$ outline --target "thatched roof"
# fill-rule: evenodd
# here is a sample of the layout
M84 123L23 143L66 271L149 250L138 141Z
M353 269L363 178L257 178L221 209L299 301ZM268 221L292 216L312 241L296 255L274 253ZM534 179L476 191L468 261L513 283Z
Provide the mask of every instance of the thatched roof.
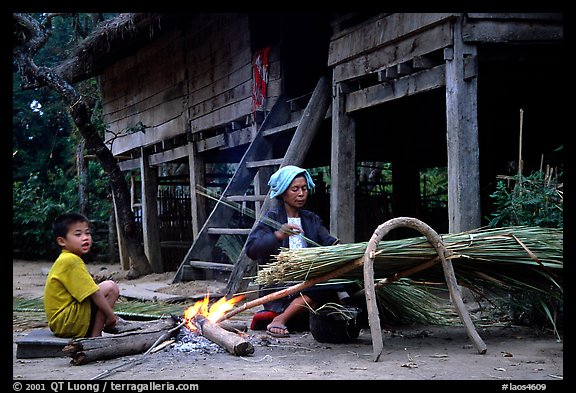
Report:
M76 49L71 57L55 68L56 72L72 83L84 80L99 74L103 69L145 45L170 29L183 14L141 13L123 13L98 25L94 30Z

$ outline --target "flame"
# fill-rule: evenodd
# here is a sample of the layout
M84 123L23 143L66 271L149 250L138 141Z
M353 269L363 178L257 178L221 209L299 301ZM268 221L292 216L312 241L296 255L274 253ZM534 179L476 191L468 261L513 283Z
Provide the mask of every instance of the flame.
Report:
M209 305L210 299L208 294L200 301L198 301L193 305L187 308L184 312L185 326L192 330L198 330L192 321L195 316L202 315L212 322L216 322L227 312L233 308L236 303L242 300L246 296L242 295L239 295L227 300L226 297L222 297L210 306Z

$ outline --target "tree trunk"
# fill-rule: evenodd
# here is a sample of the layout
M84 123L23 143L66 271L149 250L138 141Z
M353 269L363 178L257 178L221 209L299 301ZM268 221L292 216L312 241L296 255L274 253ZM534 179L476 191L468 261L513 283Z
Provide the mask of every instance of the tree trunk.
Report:
M110 210L110 213L108 223L108 261L111 265L115 262L116 254L116 249L115 244L117 240L116 223L116 219L113 206Z
M78 185L79 207L79 212L84 215L88 215L87 181L88 177L88 173L86 161L84 156L85 154L85 144L82 140L78 145L76 151L76 162L78 178Z
M113 154L106 146L97 129L91 121L91 110L85 100L71 84L50 68L36 65L33 58L36 53L50 37L50 18L46 19L46 26L42 25L28 14L13 14L14 39L13 52L13 57L18 66L22 79L22 89L46 87L58 93L69 107L69 113L75 125L85 141L86 148L94 153L110 180L111 189L117 204L117 211L119 223L131 264L127 277L134 278L151 273L151 268L142 246L140 236L137 230L133 213L131 209L130 196L126 182Z

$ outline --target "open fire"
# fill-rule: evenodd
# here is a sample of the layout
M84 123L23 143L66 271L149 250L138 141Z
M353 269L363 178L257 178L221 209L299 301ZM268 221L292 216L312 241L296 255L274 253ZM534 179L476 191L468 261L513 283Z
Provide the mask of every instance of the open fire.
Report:
M216 323L224 314L232 309L236 303L244 299L245 295L239 295L227 300L226 297L222 297L211 305L208 293L201 301L198 301L193 305L187 308L184 312L185 327L193 331L197 331L196 318L198 316L202 316L212 322Z
M197 302L185 310L182 323L188 329L184 329L192 335L199 338L205 338L212 342L217 344L228 352L238 356L251 355L254 351L253 345L244 337L240 334L224 329L218 322L220 318L233 308L235 304L244 299L245 295L239 295L227 300L225 296L210 305L210 299L207 294L203 300Z

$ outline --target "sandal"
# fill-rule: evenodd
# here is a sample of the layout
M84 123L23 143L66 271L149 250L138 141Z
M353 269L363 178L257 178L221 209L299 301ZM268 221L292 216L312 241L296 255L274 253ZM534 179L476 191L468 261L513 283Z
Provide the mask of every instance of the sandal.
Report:
M267 332L270 336L278 338L283 338L290 337L290 334L286 326L282 325L269 325L267 328ZM285 333L280 333L274 332L270 329L279 329L285 331Z

